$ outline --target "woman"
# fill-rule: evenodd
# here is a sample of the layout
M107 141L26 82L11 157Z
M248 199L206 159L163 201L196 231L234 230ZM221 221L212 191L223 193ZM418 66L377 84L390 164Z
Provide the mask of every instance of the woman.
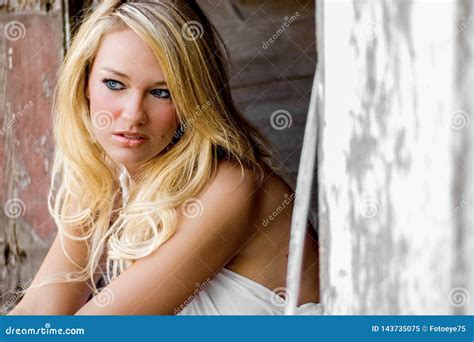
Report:
M73 41L60 72L54 102L54 132L57 145L49 200L51 213L57 223L59 232L33 283L11 314L111 314L134 315L165 314L281 314L288 294L284 292L293 192L271 168L271 154L262 136L234 107L228 85L225 50L214 28L194 1L113 1L105 1L86 17ZM310 226L306 238L298 312L319 309L318 266L318 250L313 230ZM95 285L102 278L103 287L100 292Z

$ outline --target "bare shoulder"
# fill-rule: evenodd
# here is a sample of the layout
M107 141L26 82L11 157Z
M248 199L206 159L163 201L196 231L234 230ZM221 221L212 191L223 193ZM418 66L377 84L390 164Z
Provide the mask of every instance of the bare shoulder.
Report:
M114 295L114 302L105 308L91 301L80 310L77 314L170 314L181 308L187 299L195 290L197 283L202 284L213 278L235 256L251 235L251 222L253 215L253 205L257 201L254 196L255 174L230 163L221 163L213 175L208 187L194 198L188 198L177 211L176 230L170 238L152 253L138 260L109 284L108 288Z
M258 178L256 172L248 168L242 167L236 163L228 161L220 161L218 165L214 176L211 182L210 189L216 190L218 187L228 191L236 191L234 190L253 192L258 185Z
M198 222L202 221L201 227L203 234L211 229L220 236L234 242L230 249L240 248L254 233L253 218L259 210L261 199L257 173L249 168L243 168L237 163L226 161L220 161L206 188L194 198L189 198L177 211L178 220L177 225L177 233L196 226Z
M257 190L258 201L253 206L251 219L248 225L254 228L254 233L251 237L228 264L227 268L259 283L270 289L286 287L286 273L288 261L292 214L295 197L295 193L282 177L269 168L265 168L264 180ZM299 304L319 301L318 274L318 249L317 242L313 236L314 231L309 224L305 237L303 261L303 272Z

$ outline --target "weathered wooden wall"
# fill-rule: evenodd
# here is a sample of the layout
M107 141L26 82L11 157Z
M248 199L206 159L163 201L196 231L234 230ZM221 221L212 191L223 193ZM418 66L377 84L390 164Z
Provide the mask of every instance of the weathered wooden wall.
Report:
M317 5L321 85L324 91L319 111L318 181L319 185L322 299L326 314L473 314L474 289L473 188L473 64L474 8L471 0L444 2L416 0L397 1L387 0L349 0L337 1L323 0Z
M314 1L306 0L288 1L284 0L262 1L252 1L242 0L222 1L200 0L199 3L217 27L229 49L232 63L230 82L234 99L244 115L259 127L274 145L277 151L277 162L285 172L289 173L288 182L295 186L303 140L304 130L311 92L313 78L317 63L316 49L314 7ZM314 185L311 215L316 217L317 191Z
M474 84L474 2L467 0L458 0L456 11L456 35L454 51L456 51L454 64L455 72L454 78L455 110L450 121L457 134L454 134L451 145L453 155L451 162L454 167L453 184L451 190L451 209L454 233L454 273L452 281L452 286L455 292L459 294L455 301L454 312L458 314L474 314L474 181L474 100L473 96ZM470 300L464 305L460 305L460 301L469 296Z
M50 244L55 227L47 211L47 197L53 150L51 131L51 101L56 78L56 73L63 55L63 15L60 1L0 1L0 193L0 277L1 313L7 311L15 298L9 291L26 286L35 274Z

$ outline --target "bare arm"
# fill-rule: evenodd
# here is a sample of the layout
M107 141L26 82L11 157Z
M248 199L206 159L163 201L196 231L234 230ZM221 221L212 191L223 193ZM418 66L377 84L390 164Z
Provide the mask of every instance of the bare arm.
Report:
M20 302L8 315L72 315L81 307L82 307L91 293L86 281L82 282L60 283L51 284L29 290L25 295ZM65 254L61 245L61 235L58 233L49 251L32 283L32 286L39 284L55 275L67 273L80 270L79 268L70 261ZM75 263L83 268L86 264L88 255L88 248L85 241L75 241L63 236L64 248ZM71 234L77 235L77 231L67 230ZM100 277L97 276L95 282Z
M114 280L104 289L107 303L102 300L91 300L76 313L79 315L152 315L173 314L196 289L196 284L203 284L221 270L235 254L250 235L249 218L254 205L254 194L255 186L253 176L248 174L242 182L239 168L225 167L220 170L210 187L196 201L202 210L202 215L186 217L178 210L178 226L174 235L153 253L137 261Z

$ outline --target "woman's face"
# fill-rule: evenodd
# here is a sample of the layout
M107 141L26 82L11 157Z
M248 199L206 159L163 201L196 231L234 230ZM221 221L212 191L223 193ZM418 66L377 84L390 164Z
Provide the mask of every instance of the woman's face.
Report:
M171 142L178 125L176 113L163 73L158 62L152 52L139 36L130 29L113 30L103 36L96 57L92 66L86 92L90 102L90 111L95 137L111 159L117 163L123 164L133 176L138 166L144 162L157 155Z

